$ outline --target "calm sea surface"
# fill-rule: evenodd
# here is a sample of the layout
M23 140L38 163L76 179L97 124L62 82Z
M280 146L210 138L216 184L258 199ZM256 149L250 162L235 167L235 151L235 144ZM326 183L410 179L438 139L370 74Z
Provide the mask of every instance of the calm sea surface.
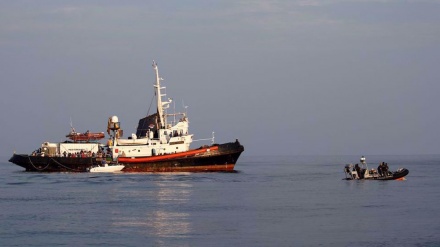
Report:
M241 157L236 167L237 173L116 174L64 173L41 174L24 172L21 168L3 159L0 163L0 246L440 246L440 169L440 155L422 156L367 156L367 162L374 168L381 161L388 162L392 171L405 166L410 172L405 181L344 181L343 167L347 163L359 162L359 156L283 156Z

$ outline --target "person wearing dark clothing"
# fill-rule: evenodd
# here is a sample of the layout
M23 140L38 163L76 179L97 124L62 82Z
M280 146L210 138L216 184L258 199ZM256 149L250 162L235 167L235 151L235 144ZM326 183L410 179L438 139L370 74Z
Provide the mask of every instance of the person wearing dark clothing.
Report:
M383 176L383 163L384 162L380 163L377 169L379 176Z
M355 171L356 169L359 178L363 178L363 176L361 174L361 169L357 163L355 166Z
M387 162L386 164L385 162L382 169L383 171L382 172L384 176L388 176L388 172L389 170Z

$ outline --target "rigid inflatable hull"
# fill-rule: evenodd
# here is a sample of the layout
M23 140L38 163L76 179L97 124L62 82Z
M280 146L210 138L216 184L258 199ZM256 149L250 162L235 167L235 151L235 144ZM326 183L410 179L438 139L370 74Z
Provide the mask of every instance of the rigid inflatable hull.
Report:
M409 174L409 170L403 168L393 173L389 176L376 177L372 177L359 179L360 180L379 180L383 181L388 180L398 180L402 179ZM346 178L343 180L355 180L351 178L350 178Z
M404 178L405 176L409 174L409 170L408 170L404 168L399 171L393 172L392 176L382 177L376 178L376 180L396 180Z

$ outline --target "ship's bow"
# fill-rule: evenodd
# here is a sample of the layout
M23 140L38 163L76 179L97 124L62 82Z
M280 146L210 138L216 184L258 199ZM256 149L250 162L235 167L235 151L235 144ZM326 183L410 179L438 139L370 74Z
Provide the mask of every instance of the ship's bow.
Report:
M12 157L8 161L14 164L24 168L27 169L28 163L28 155L16 154L14 153Z

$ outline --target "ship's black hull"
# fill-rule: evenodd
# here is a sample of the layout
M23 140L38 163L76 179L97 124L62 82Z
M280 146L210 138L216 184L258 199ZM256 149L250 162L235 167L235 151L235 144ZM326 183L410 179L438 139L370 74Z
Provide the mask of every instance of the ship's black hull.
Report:
M244 150L244 147L238 142L229 143L218 145L218 150L209 152L210 153L196 156L171 159L151 162L137 163L121 163L126 167L121 171L128 172L201 172L220 171L229 172L234 170L235 164L241 154Z
M236 162L245 148L237 141L229 143L218 145L218 151L213 152L209 155L204 155L171 159L167 159L144 163L118 163L125 166L122 172L197 172L220 171L233 171ZM92 166L96 166L101 163L95 158L80 158L58 157L49 157L33 156L21 154L14 154L9 161L24 168L30 172L88 172Z
M59 157L52 157L32 156L24 154L15 154L8 160L11 162L19 166L24 167L26 171L33 172L86 172L92 167L97 165L96 158L81 158Z

